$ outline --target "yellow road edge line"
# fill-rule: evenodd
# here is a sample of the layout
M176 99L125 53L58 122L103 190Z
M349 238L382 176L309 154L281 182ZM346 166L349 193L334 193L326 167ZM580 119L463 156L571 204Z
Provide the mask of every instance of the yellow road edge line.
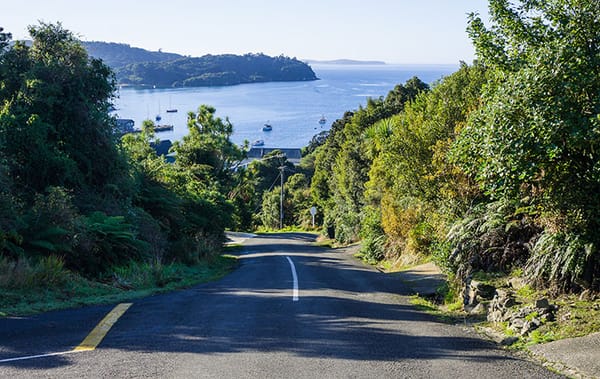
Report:
M121 316L128 310L132 303L120 303L102 319L99 323L77 347L72 351L90 351L95 349L105 337L108 332Z

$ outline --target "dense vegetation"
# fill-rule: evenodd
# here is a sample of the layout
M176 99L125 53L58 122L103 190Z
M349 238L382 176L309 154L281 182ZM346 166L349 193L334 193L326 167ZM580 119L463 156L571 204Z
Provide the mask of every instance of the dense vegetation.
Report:
M149 145L154 141L153 122L145 122L142 133L121 138L115 132L115 120L109 116L116 84L113 72L98 59L91 58L74 35L59 25L41 24L28 29L34 42L29 46L20 42L9 44L10 34L0 33L0 287L24 285L39 287L63 283L63 279L72 274L100 281L112 281L123 267L147 267L151 272L160 273L160 266L175 262L191 265L213 257L220 252L226 227L235 227L244 203L235 199L234 188L243 172L237 173L230 169L244 157L244 152L228 140L233 130L229 121L214 117L215 109L204 105L188 115L188 136L173 146L178 158L176 164L167 164Z
M304 63L294 59L282 56L276 57L271 57L261 54L247 54L242 56L232 55L207 55L197 58L183 58L178 60L158 63L151 62L132 64L117 70L117 78L121 84L140 85L154 85L163 87L216 86L222 86L248 83L278 81L300 81L317 80L316 76L310 67Z
M300 81L317 80L316 75L308 65L296 59L283 56L271 57L262 54L230 55L207 55L200 57L187 57L176 54L159 52L153 52L123 44L99 42L87 42L83 44L90 55L101 60L114 70L119 84L136 85L146 85L164 87L201 86L220 86L259 82L282 81Z
M38 286L55 279L56 268L101 281L131 264L155 267L167 262L192 264L215 255L221 245L225 227L244 230L293 226L311 227L310 207L318 206L317 224L342 243L362 240L362 255L373 263L385 259L402 265L432 258L459 283L467 283L476 272L521 273L531 284L566 292L600 289L600 203L599 148L600 112L600 25L596 21L600 6L597 2L579 0L519 1L490 0L491 26L487 27L473 14L468 28L479 59L430 86L415 77L395 87L386 97L369 100L365 106L343 115L328 132L318 134L304 150L303 161L295 167L277 150L243 168L244 151L230 142L233 125L215 116L215 109L204 105L188 115L188 135L172 147L178 158L170 165L149 146L155 141L152 121L145 123L141 134L116 137L114 121L108 114L116 84L115 74L99 60L90 58L79 42L59 25L42 24L30 29L33 45L9 44L10 35L0 32L0 286L16 285L14 272L29 270Z
M90 56L101 60L112 69L116 71L128 65L149 62L166 62L184 58L184 56L179 54L162 52L163 51L150 51L140 48L133 47L127 44L95 41L81 42Z
M367 105L335 122L328 137L318 136L306 150L314 163L314 173L310 185L313 202L323 212L322 226L343 243L363 239L363 255L373 262L386 259L404 264L432 257L459 282L466 282L478 271L520 272L530 283L561 291L600 290L600 242L597 231L600 226L600 178L598 174L600 115L600 25L597 21L600 5L597 1L565 0L512 2L492 0L490 4L491 25L488 29L477 15L471 15L468 30L476 48L478 59L473 65L462 64L457 72L428 87L415 78L397 87L385 98L371 99Z

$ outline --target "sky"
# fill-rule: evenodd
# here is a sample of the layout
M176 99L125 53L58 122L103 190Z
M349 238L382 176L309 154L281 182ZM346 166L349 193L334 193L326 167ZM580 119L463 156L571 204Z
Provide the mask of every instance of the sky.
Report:
M470 64L474 58L474 48L466 33L467 15L471 12L479 13L485 21L488 13L487 0L212 0L111 0L93 1L71 0L12 0L3 2L0 15L0 25L16 39L28 39L27 27L40 21L52 23L58 22L85 41L119 42L154 51L159 50L193 56L230 53L235 54L260 53L318 60L342 59L377 60L389 63L418 64L455 64L462 60Z

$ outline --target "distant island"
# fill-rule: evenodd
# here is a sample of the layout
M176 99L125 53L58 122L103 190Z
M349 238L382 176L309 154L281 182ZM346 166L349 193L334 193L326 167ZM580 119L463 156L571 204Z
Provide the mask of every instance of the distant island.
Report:
M305 63L310 64L327 64L348 65L385 65L386 63L382 61L363 61L359 60L341 59L335 60L304 60Z
M117 80L120 85L167 87L224 86L248 83L282 81L309 81L318 79L312 69L308 64L296 59L283 56L271 57L263 54L227 55L207 55L200 57L189 57L173 53L165 53L161 51L154 52L139 48L132 47L126 44L99 42L81 42L91 56L101 59L115 71Z

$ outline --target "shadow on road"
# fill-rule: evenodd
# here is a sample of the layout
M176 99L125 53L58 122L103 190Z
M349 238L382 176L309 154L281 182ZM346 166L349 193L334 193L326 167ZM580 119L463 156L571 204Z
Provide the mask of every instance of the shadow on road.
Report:
M205 284L186 290L152 297L136 302L110 332L98 349L116 349L123 352L164 353L189 353L207 356L242 352L259 353L285 352L294 356L365 361L428 360L505 361L514 359L498 353L491 343L456 332L447 332L448 327L429 315L419 312L401 297L409 291L398 281L371 268L357 264L347 253L305 245L315 237L309 234L265 235L252 241L240 256L241 265L237 271L218 282ZM45 369L71 364L69 355L1 364L24 368ZM295 263L300 281L300 301L294 302L290 299L291 277L285 256L291 257ZM3 355L16 356L29 353L25 346L0 336Z

